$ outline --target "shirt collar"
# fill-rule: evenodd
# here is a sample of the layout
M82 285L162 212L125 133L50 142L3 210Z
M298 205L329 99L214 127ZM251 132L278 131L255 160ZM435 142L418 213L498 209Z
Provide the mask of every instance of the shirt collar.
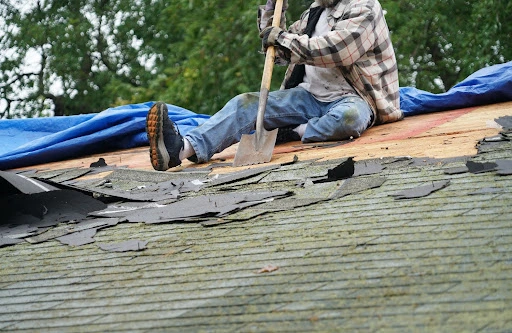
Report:
M330 15L328 16L331 16L337 19L341 17L343 15L345 8L352 0L342 0L336 4L331 11ZM310 8L312 8L321 7L315 2L313 2L313 3Z

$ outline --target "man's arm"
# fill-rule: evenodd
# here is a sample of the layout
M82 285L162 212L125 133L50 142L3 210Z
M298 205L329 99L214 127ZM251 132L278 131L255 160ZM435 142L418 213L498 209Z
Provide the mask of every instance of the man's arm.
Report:
M275 4L276 0L267 0L266 5L259 6L258 15L258 27L260 32L266 28L271 26L274 14ZM283 10L280 23L280 26L282 29L286 29L286 20L285 13L288 7L288 0L283 0Z
M300 35L287 31L273 31L272 35L276 37L274 44L281 46L289 50L288 56L291 63L312 65L327 68L346 66L352 65L368 51L372 49L375 41L375 37L378 32L374 31L375 23L375 18L379 16L374 12L374 8L368 6L374 2L363 2L356 3L344 13L344 17L340 19L329 33L324 36L311 38L306 35Z

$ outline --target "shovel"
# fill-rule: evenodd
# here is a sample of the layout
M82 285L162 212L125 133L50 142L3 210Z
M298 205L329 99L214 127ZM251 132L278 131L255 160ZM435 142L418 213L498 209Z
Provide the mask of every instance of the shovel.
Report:
M273 46L269 46L267 49L260 91L255 133L251 134L243 134L241 139L234 159L233 167L257 164L269 162L271 159L277 136L278 128L271 131L266 131L263 125L265 111L271 82L275 56L275 50ZM272 26L279 27L283 4L283 0L277 0L274 12Z

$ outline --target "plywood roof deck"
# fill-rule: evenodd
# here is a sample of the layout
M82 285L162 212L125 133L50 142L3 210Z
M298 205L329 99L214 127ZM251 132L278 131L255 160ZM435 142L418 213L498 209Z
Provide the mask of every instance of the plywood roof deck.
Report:
M275 147L273 158L269 164L276 164L288 162L296 155L302 160L317 159L334 159L351 156L358 160L396 156L426 157L439 158L474 155L476 151L476 143L482 138L499 134L500 126L494 122L494 119L512 114L512 102L426 114L407 117L401 121L394 123L376 126L368 130L359 138L347 144L337 145L330 143L316 144L302 144L298 142L292 142ZM135 169L152 170L149 160L147 146L133 149L105 153L69 160L28 167L22 169L58 169L76 167L86 167L103 157L108 165L124 166ZM170 170L168 172L178 171L190 167L198 167L205 166L222 161L227 163L232 162L238 145L234 145L221 153L214 155L212 161L207 164L197 165L185 160L181 166ZM240 169L241 168L223 167L214 169L214 173L225 173Z

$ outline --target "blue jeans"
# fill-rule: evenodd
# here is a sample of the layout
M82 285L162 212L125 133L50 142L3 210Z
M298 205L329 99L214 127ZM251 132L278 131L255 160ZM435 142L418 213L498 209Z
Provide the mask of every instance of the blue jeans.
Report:
M310 142L333 141L359 137L370 126L373 115L369 106L363 99L356 95L348 95L334 102L321 102L315 99L311 94L301 87L269 92L264 121L265 130L272 130L276 128L295 126L307 123L306 131L302 139L304 143ZM198 162L206 162L216 153L221 151L235 143L240 141L242 134L250 134L255 128L259 98L259 93L244 93L233 98L218 112L200 126L188 132L186 136L195 151Z

